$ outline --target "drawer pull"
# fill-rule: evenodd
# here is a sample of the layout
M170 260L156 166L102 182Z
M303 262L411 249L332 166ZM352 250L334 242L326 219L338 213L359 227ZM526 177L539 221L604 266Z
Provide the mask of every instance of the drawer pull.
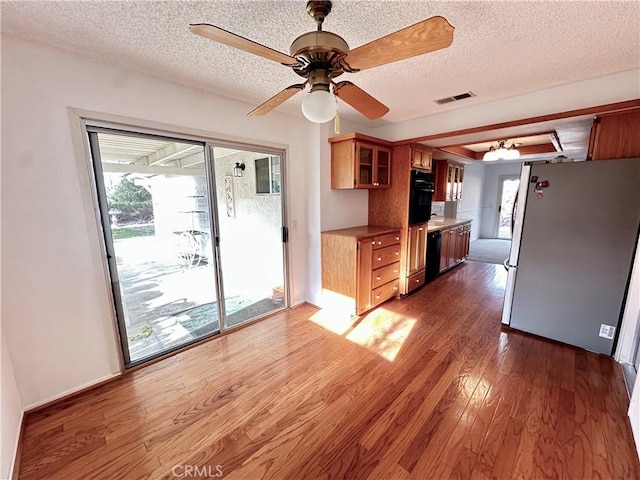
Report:
M374 244L376 243L374 239L371 243L373 244L371 245L376 245Z
M381 280L381 277L379 275L375 278L378 280Z
M415 280L416 283L420 283L420 280L418 279Z
M393 289L395 291L397 291L398 287L396 286L394 286Z
M393 271L394 273L398 273L398 269L394 269Z
M382 241L378 241L378 245L381 245L382 243Z
M376 295L376 299L380 299L380 295Z
M383 259L381 257L377 257L377 261L381 261Z
M396 240L399 241L400 239L399 235L398 237L397 235Z
M397 251L396 250L395 255L399 255L399 251Z
M423 227L421 227L417 230L422 231L423 229Z

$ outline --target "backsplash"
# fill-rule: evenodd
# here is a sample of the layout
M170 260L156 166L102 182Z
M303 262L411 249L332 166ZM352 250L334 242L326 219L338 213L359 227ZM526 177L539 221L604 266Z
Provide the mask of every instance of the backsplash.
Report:
M432 208L431 213L432 211L432 217L435 213L435 216L444 217L444 214L445 202L432 202Z

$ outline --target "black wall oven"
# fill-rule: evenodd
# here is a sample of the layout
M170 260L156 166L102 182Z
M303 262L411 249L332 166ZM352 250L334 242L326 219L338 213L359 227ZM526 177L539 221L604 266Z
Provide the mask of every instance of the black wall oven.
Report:
M409 203L409 225L427 222L431 218L432 197L434 190L433 174L429 173L413 170L412 169L411 173Z

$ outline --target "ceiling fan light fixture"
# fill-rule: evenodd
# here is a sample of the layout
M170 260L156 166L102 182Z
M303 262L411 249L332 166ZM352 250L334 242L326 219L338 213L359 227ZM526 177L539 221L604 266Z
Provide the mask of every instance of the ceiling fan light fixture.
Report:
M328 86L315 85L304 99L302 103L302 112L307 119L315 123L325 123L333 119L337 112L338 107L336 97L329 90Z

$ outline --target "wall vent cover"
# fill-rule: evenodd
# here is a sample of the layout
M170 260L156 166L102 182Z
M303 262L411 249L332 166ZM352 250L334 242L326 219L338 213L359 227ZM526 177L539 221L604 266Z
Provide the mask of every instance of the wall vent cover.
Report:
M440 105L441 105L457 101L476 96L473 92L469 91L464 93L459 94L449 97L442 98L434 101L436 103Z

